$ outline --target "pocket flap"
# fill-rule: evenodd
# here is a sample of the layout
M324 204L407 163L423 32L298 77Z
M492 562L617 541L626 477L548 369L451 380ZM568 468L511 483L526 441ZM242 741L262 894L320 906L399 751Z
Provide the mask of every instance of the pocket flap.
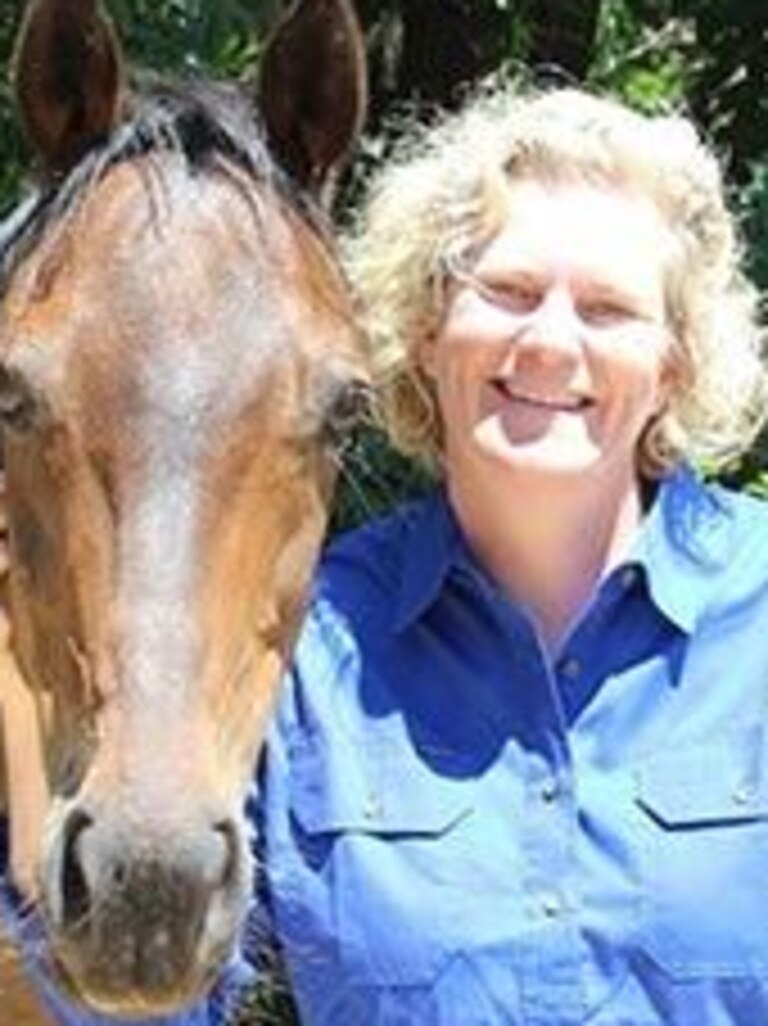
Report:
M731 734L711 744L691 746L681 750L659 754L646 761L637 771L637 802L665 826L690 826L755 820L768 816L768 788L766 779L764 751L764 734L762 727Z
M293 811L304 830L310 833L357 832L372 834L438 835L448 830L470 812L466 781L449 779L436 773L409 748L393 739L380 737L372 733L354 750L348 740L342 745L326 745L323 739L315 735L303 735L291 744L291 800Z

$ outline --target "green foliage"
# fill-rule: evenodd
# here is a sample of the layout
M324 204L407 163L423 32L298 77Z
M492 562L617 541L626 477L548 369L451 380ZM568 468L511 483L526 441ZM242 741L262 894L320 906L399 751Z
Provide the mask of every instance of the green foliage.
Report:
M740 0L669 0L672 15L689 21L693 31L683 52L689 68L688 93L694 113L728 157L731 175L742 182L748 178L750 166L757 160L764 159L768 148L768 92L765 87L768 74L768 9L765 4L744 3Z
M298 1015L287 984L284 979L282 970L276 967L259 986L246 996L231 1018L227 1026L299 1026Z
M13 114L9 76L5 70L9 68L13 44L22 6L20 0L6 0L0 7L0 214L8 208L17 193L22 173L23 149L20 133Z
M625 98L628 102L642 110L655 111L664 106L678 105L684 96L686 85L686 68L684 48L691 28L683 20L666 17L666 11L657 10L653 12L627 4L624 0L603 0L593 56L589 74L589 83L598 89L605 88ZM657 4L658 9L666 4Z
M434 479L427 469L393 451L382 432L371 426L361 428L347 449L342 453L341 473L331 525L331 531L348 529L385 512L404 498L422 494L432 486Z
M752 278L761 290L768 290L768 154L765 160L751 166L749 180L741 190L737 198L741 212L744 231L748 246L748 269Z
M137 63L150 68L181 72L205 71L221 77L240 77L254 66L258 49L256 40L277 11L278 5L274 0L256 5L244 0L150 0L111 0L110 8L120 29L128 55Z
M768 153L762 160L754 163L748 168L748 181L735 195L734 202L740 214L746 248L747 270L751 278L764 295L768 289ZM751 451L727 477L727 483L744 488L755 494L768 499L768 432L764 432L753 446Z

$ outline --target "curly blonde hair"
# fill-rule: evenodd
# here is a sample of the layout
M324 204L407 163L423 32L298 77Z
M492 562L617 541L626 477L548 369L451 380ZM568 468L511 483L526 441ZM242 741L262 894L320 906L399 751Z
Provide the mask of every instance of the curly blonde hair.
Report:
M665 271L667 315L674 339L675 387L667 408L645 431L637 453L639 472L649 478L661 476L681 459L704 460L714 468L742 453L752 443L761 423L766 393L756 293L741 271L741 250L734 221L727 208L720 166L689 120L679 115L642 115L619 102L571 88L528 93L510 83L481 92L461 110L429 128L411 132L395 154L373 178L356 223L345 240L349 271L362 299L378 377L383 423L396 447L435 464L440 454L441 427L433 386L420 369L416 356L420 342L438 328L445 299L440 272L446 260L466 257L494 235L503 224L509 185L520 177L557 183L575 181L629 190L649 198L658 209L673 238L673 256Z

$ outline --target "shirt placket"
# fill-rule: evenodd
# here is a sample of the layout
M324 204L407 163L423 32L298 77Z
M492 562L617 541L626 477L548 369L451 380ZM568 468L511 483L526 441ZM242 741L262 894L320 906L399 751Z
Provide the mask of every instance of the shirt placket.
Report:
M582 984L581 944L578 927L577 889L573 884L576 807L572 766L564 717L558 694L558 682L547 667L538 647L532 645L523 663L520 684L530 698L526 713L537 743L525 755L525 800L521 836L526 877L524 881L526 927L520 955L520 985L521 1005L526 1026L565 1026L583 1022L585 1005Z

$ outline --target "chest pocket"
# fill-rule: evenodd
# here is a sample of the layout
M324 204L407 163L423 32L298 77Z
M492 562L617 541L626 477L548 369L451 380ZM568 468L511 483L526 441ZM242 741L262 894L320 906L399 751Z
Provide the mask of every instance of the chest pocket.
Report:
M711 744L690 747L657 756L640 768L637 777L636 801L642 811L640 860L644 878L643 943L648 953L669 975L681 979L768 976L768 785L763 730L755 729L728 736Z
M313 737L305 737L291 748L291 804L298 858L294 886L306 901L305 928L326 935L317 939L326 949L330 941L342 962L345 978L360 985L412 986L433 981L454 952L460 932L463 896L468 888L462 873L462 853L469 840L463 828L471 813L464 784L438 775L403 745L371 735L355 751L325 750Z

